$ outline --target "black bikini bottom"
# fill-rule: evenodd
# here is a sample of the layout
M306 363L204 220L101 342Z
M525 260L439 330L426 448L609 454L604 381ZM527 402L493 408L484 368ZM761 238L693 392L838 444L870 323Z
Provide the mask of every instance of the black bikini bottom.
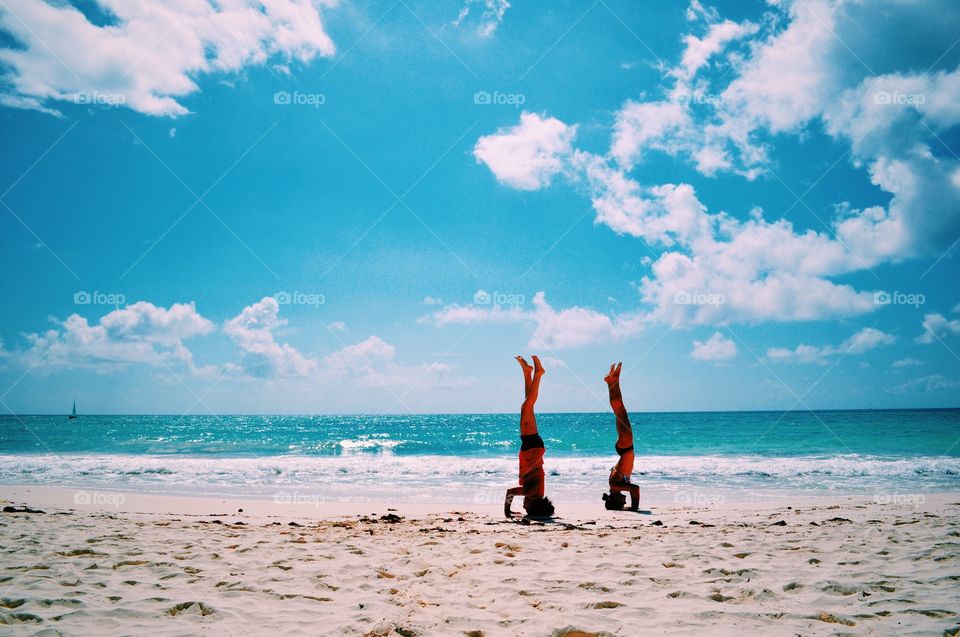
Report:
M521 451L537 448L544 448L544 442L539 434L529 434L527 435L521 435Z

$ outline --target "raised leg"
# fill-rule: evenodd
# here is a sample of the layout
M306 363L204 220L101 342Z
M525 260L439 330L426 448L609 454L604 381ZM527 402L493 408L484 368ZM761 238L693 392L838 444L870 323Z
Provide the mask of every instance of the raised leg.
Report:
M609 373L604 379L608 385L610 403L616 418L617 439L616 446L620 448L625 448L633 446L633 435L632 428L627 411L624 405L619 383L619 377L622 366L622 362L611 366Z
M520 411L520 435L530 435L538 433L534 408L535 404L538 398L540 381L542 376L545 372L538 357L533 355L534 366L531 368L521 357L517 358L524 370L525 386L525 398Z

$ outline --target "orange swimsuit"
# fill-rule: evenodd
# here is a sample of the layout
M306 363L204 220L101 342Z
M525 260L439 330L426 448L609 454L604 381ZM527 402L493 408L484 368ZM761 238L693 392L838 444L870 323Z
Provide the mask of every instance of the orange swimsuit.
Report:
M545 474L543 469L544 447L540 446L519 451L519 483L524 489L524 496L529 497L543 497L545 492Z

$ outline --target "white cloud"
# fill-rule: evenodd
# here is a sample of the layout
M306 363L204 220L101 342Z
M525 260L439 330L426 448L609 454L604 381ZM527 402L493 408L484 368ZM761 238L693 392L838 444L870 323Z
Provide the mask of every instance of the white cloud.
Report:
M802 344L792 350L784 348L769 348L766 356L772 360L784 362L825 364L832 356L861 355L880 346L892 344L897 338L878 329L867 327L857 332L837 346L830 345L819 347Z
M707 34L702 38L691 34L685 35L684 40L685 47L679 67L672 71L675 77L684 81L689 81L708 63L709 59L724 49L729 42L754 34L758 31L758 26L750 22L738 23L729 20L710 25Z
M434 313L421 318L419 322L441 326L452 324L489 323L529 323L533 328L528 346L532 349L545 348L549 350L573 348L604 341L623 339L641 331L644 325L642 318L636 315L611 316L586 308L576 306L560 310L554 309L545 299L543 291L536 293L533 299L533 308L528 310L517 306L504 307L481 305L449 305Z
M833 278L929 253L939 254L960 235L960 163L937 141L960 124L960 48L953 47L960 14L948 1L927 5L886 0L863 4L828 0L774 3L758 24L722 22L716 11L692 1L687 16L702 34L685 38L684 54L676 68L664 68L664 98L627 101L617 113L607 156L567 149L549 155L549 169L539 174L534 161L521 161L524 171L507 162L487 162L502 183L525 189L541 188L557 173L584 184L594 203L597 222L663 250L640 285L641 300L652 307L649 317L675 325L741 322L818 320L874 312L872 293ZM772 163L765 140L776 134L803 136L812 122L849 149L848 155L874 185L893 197L887 202L837 203L835 218L821 231L797 229L787 220L766 221L757 213L744 220L721 211L710 213L687 184L644 187L627 174L652 149L688 159L705 176L728 170L754 180ZM732 70L731 81L705 70L736 41L739 48L723 57ZM700 293L722 303L679 303L675 300ZM945 71L918 72L934 61ZM572 131L576 125L556 122L554 130ZM904 42L894 53L888 42Z
M56 114L57 100L96 105L122 105L145 114L173 116L189 113L180 100L198 89L196 80L200 75L237 72L250 65L262 65L272 57L307 62L318 56L333 56L335 48L323 25L317 4L310 0L234 0L214 3L207 0L99 0L88 8L109 18L107 24L92 23L81 11L67 3L53 3L40 0L6 0L0 7L0 25L19 45L0 50L0 64L6 67L3 79L6 86L0 100L6 106L35 109Z
M508 0L465 0L464 6L460 10L456 19L452 25L459 27L471 13L472 5L482 4L483 8L478 19L479 24L476 29L476 33L482 38L487 38L491 37L502 22L507 9L511 6Z
M652 263L651 276L644 277L640 286L641 299L651 307L650 317L674 325L740 322L813 320L860 314L876 310L872 292L858 291L849 285L832 283L828 278L864 269L877 262L851 252L845 243L827 233L811 231L797 232L789 221L766 222L757 210L744 222L724 213L709 213L690 184L667 184L645 188L600 157L578 150L568 157L568 172L584 175L596 213L596 221L619 233L639 237L652 246L675 248L662 254ZM678 298L706 295L717 302L678 302Z
M649 244L676 248L661 254L651 265L651 275L643 277L640 287L641 299L650 306L650 317L673 325L743 322L812 320L870 312L875 309L872 294L831 282L828 277L860 269L863 263L830 235L809 231L799 234L788 221L766 222L757 211L743 223L724 213L709 214L689 184L668 184L646 189L601 163L590 166L586 171L593 188L597 220L620 233L641 237Z
M728 360L734 358L737 354L737 347L733 340L724 337L720 332L716 332L707 341L694 341L691 356L693 359L706 361L715 361Z
M650 150L658 150L673 156L685 155L691 158L703 174L712 175L721 170L736 170L753 180L759 173L755 167L736 168L726 146L735 132L731 126L696 122L696 114L713 110L722 97L712 93L708 81L694 81L699 72L708 66L711 59L733 42L756 34L760 27L748 21L738 23L728 20L720 22L715 9L707 10L693 2L688 11L688 19L702 18L710 24L703 38L693 34L684 35L684 51L677 67L664 69L665 78L673 81L664 99L647 101L628 100L617 113L609 156L617 161L622 169L629 170ZM752 153L762 155L761 149L742 144Z
M919 366L923 364L920 360L908 357L907 358L899 359L893 362L891 366L894 368L903 368L908 367Z
M723 93L723 100L717 111L723 127L732 132L729 143L746 150L760 131L795 134L818 119L830 135L850 146L853 164L864 167L873 183L894 196L886 209L870 206L839 222L836 234L867 262L937 253L951 244L960 230L960 184L956 178L960 164L953 155L939 153L942 143L938 138L960 124L960 74L957 70L958 56L953 47L960 17L955 5L945 2L917 4L886 1L859 4L828 0L787 3L788 26L757 45ZM934 62L953 71L917 72ZM902 42L893 55L889 42ZM762 163L762 151L753 158Z
M753 53L743 64L738 74L723 92L724 107L723 114L728 120L734 118L748 119L751 127L768 126L773 132L790 131L822 112L823 104L836 93L843 78L831 74L831 58L836 46L834 3L827 0L809 0L802 2L793 2L788 5L788 27L755 46Z
M933 374L913 379L888 390L893 393L906 393L913 392L934 393L943 391L960 389L960 381L950 379L940 374Z
M30 348L21 354L28 364L62 367L88 367L100 371L107 371L131 364L144 364L154 366L167 366L182 365L192 371L199 371L194 366L192 354L183 343L185 339L210 333L214 328L213 323L198 314L194 304L177 303L165 308L142 301L107 313L93 326L86 318L74 313L58 325L60 329L51 329L41 334L33 333L25 335Z
M918 343L929 344L941 340L951 335L955 335L960 334L960 320L956 319L951 320L938 313L930 313L925 315L922 324L924 332L914 340Z
M287 343L277 343L273 331L287 324L287 320L279 318L279 304L274 297L264 297L262 300L243 309L241 313L224 324L224 331L246 354L239 364L229 366L233 371L247 375L262 378L278 376L308 376L316 370L316 362L308 358Z
M719 12L713 7L704 7L702 3L697 0L691 0L691 1L685 14L687 21L694 21L700 19L706 20L710 23L719 19Z
M339 350L326 356L324 362L326 368L336 375L343 375L358 367L365 369L371 365L376 365L393 360L395 355L395 347L372 334L366 340L352 345L346 346Z
M486 164L500 182L522 190L536 190L550 184L552 177L563 170L565 157L571 153L571 143L576 133L576 126L568 126L556 118L544 117L534 113L523 112L520 118L520 123L513 127L498 130L496 134L480 137L475 146L473 153L478 162Z
M682 103L669 101L647 102L638 102L628 101L616 115L613 140L610 153L624 168L629 169L641 158L642 151L648 149L660 150L675 155L683 147L682 138L691 125L690 115L686 106Z
M451 366L440 362L418 365L402 365L395 360L396 348L376 335L372 335L365 340L342 348L326 356L323 360L324 374L335 379L349 378L366 386L405 386L411 389L416 386L422 389L432 387L461 387L473 384L474 379L455 377Z
M327 329L334 331L346 331L347 327L346 323L342 321L334 321L326 325Z

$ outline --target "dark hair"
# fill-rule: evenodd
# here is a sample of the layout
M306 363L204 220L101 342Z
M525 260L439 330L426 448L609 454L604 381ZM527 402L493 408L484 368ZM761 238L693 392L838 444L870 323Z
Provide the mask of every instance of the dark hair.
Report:
M601 496L605 503L605 508L608 510L622 510L626 503L626 498L622 492L616 491L612 491L609 493L605 493Z
M550 517L554 515L555 508L552 502L546 497L539 497L531 500L525 507L528 515L535 517Z

